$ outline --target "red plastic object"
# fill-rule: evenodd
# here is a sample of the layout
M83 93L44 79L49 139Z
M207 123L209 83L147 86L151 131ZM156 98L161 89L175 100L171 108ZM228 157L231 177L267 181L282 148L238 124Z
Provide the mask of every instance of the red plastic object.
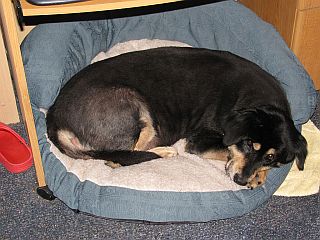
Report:
M19 173L27 170L32 166L33 160L31 149L26 143L22 137L16 133L16 132L6 125L0 122L0 161L7 170L12 173Z

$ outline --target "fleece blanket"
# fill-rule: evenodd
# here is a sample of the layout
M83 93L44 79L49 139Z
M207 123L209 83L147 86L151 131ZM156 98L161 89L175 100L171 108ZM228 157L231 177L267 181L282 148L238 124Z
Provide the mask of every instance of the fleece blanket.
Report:
M320 185L320 149L319 145L320 141L320 132L318 128L310 121L302 126L302 135L307 139L308 145L308 155L306 159L304 171L299 171L294 163L288 175L285 180L279 188L275 193L275 195L284 196L304 196L318 193Z
M135 165L113 169L105 165L103 160L91 160L73 159L63 154L51 143L51 150L67 169L78 177L81 182L88 180L100 186L111 186L122 187L139 190L152 191L194 192L209 192L229 190L234 191L245 188L234 183L225 173L225 162L221 161L211 161L202 159L193 154L189 154L184 151L185 141L181 140L172 146L177 149L178 156L170 158L165 158L157 159L147 162Z

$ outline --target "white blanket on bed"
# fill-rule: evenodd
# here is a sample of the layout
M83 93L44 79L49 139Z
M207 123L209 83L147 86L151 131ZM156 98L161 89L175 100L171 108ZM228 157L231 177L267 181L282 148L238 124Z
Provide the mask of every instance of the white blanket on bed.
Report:
M73 159L63 154L52 144L51 150L62 163L66 167L67 171L74 173L78 177L80 181L88 180L102 186L115 186L148 191L164 191L187 192L199 192L233 190L238 190L242 188L236 184L225 174L225 162L217 161L204 160L194 155L184 152L185 141L180 139L174 146L178 151L178 156L170 158L165 158L157 159L147 162L135 165L113 169L105 165L103 160L91 160Z

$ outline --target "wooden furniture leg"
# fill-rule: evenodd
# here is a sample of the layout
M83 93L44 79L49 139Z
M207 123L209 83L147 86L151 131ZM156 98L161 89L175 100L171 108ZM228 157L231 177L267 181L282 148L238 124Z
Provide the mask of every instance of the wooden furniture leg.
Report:
M26 80L20 49L20 46L16 29L16 18L12 3L10 0L0 0L0 10L1 20L6 46L9 56L9 61L11 65L12 71L12 76L14 80L16 90L18 97L23 119L26 127L31 146L38 183L39 186L42 187L46 186L44 172L41 159L36 131L33 116Z

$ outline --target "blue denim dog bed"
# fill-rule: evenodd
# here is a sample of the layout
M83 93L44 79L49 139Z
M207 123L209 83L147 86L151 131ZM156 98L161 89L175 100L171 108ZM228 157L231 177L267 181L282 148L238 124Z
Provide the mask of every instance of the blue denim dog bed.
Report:
M64 166L50 151L50 145L47 141L45 117L40 108L48 109L54 102L60 90L70 77L89 64L92 58L102 51L106 51L118 43L136 39L162 39L183 42L195 47L199 47L229 51L255 62L278 79L285 90L291 107L294 121L298 128L309 119L313 112L315 105L316 93L311 80L299 62L275 30L242 5L232 0L210 4L173 11L140 16L81 22L55 23L39 25L27 36L21 47L40 146L47 184L56 196L71 208L92 214L109 218L141 220L160 222L187 221L205 221L235 217L249 212L264 203L277 189L285 178L290 168L290 164L271 171L264 186L253 190L202 192L146 191L123 187L107 186L98 185L88 180L82 181L74 174L68 171Z

